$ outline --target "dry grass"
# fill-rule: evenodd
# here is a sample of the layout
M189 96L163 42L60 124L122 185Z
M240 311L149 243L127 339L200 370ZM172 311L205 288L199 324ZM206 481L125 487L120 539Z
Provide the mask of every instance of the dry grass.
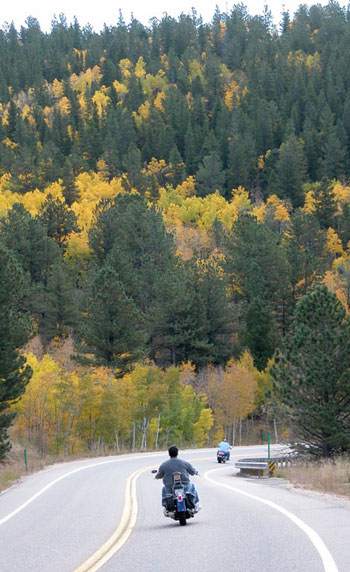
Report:
M301 463L296 465L278 470L278 476L286 478L295 486L305 489L313 490L325 493L340 495L350 499L350 458L340 457L333 461L327 460L316 462Z
M299 463L293 466L280 468L276 470L274 476L288 479L293 486L305 489L331 494L339 495L350 499L350 457L341 457L331 461L321 461L316 463L312 462ZM0 464L0 492L8 488L17 482L24 476L38 471L51 464L69 460L74 460L80 456L70 458L47 456L43 459L35 448L26 445L27 457L27 472L24 459L24 446L12 440L13 446L8 456L7 462Z
M0 493L19 481L24 476L36 472L53 463L56 462L62 461L62 458L50 457L41 458L41 457L37 450L27 445L26 447L27 459L27 471L26 468L24 454L24 447L18 443L12 442L12 448L7 458L6 462L0 463Z

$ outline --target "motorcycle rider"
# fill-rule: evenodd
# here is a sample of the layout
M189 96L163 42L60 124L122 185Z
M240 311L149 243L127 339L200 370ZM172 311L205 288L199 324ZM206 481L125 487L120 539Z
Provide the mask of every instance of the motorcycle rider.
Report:
M225 453L226 455L227 461L229 461L230 457L230 449L232 449L232 446L228 443L226 438L224 438L223 441L220 442L218 446L219 447L218 451L221 451Z
M178 458L178 448L175 444L168 448L169 459L161 464L155 477L155 479L163 479L162 498L162 505L164 508L164 512L165 516L170 515L166 507L166 501L165 499L166 495L172 494L173 478L173 473L177 472L181 472L181 479L186 491L190 492L194 495L196 504L194 512L198 512L200 509L198 493L193 483L190 482L189 475L198 475L198 471L187 461Z

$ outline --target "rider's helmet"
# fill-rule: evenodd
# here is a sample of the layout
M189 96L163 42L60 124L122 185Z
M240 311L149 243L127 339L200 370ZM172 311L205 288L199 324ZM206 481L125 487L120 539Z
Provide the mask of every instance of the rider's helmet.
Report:
M226 442L227 440L228 439L224 438L223 441Z

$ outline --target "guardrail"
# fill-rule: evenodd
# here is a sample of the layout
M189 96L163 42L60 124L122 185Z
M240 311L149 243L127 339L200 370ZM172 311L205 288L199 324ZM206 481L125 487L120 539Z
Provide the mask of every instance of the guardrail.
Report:
M259 476L259 477L264 475L273 476L273 473L276 467L282 467L291 466L294 462L297 455L293 452L275 457L271 457L269 460L267 457L261 458L245 458L239 459L235 462L235 466L240 469L240 474L252 475Z

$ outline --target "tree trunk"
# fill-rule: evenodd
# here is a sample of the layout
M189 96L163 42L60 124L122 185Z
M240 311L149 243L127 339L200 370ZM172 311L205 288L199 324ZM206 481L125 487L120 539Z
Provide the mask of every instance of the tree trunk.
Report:
M160 426L160 419L161 415L159 412L158 419L157 430L156 434L155 445L156 451L158 448L158 442Z
M275 441L276 445L278 442L278 433L276 420L275 417L273 421L274 425Z

